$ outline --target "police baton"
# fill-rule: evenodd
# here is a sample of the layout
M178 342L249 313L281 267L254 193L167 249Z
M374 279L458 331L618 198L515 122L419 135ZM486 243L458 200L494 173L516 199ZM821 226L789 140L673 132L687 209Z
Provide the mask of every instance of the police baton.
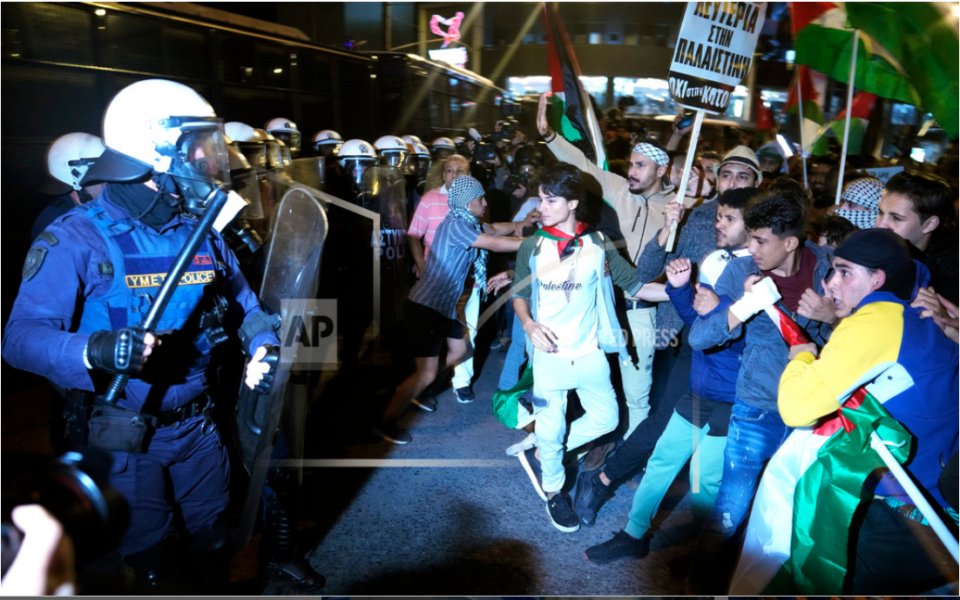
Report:
M192 261L204 239L213 227L216 220L229 198L228 190L219 185L212 193L212 198L208 203L196 228L192 233L187 242L176 258L165 278L144 319L139 326L148 332L157 325L169 301L176 289L181 278ZM106 403L110 405L116 404L129 379L129 375L119 374L114 376L103 398Z

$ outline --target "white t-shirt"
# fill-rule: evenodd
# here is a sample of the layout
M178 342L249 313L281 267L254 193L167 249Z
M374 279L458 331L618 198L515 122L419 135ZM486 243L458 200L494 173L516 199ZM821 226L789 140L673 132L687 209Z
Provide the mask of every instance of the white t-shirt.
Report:
M538 299L537 322L547 327L557 335L558 356L574 358L586 355L599 347L597 302L599 281L597 272L598 254L604 252L603 247L595 244L588 238L581 238L584 245L576 247L572 254L561 260L558 253L558 242L545 238L535 259L535 271Z

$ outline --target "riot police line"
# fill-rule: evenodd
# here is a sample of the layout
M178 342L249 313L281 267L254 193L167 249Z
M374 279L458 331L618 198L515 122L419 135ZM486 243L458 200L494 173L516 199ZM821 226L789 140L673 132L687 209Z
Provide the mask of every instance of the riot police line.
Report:
M297 463L304 450L304 424L325 369L346 376L348 385L362 381L370 365L403 370L401 307L413 282L405 230L412 210L429 186L432 160L468 150L468 139L436 138L429 149L417 136L382 136L373 144L325 129L313 136L313 156L301 156L301 134L288 118L271 119L263 129L235 121L224 123L194 90L174 82L147 79L122 90L106 108L103 137L70 134L55 142L48 157L50 173L66 186L72 199L60 204L30 248L19 297L4 336L4 356L13 366L40 374L66 396L64 420L70 452L39 472L56 474L56 493L32 493L50 486L43 476L17 479L5 508L5 530L13 531L8 508L38 497L64 523L68 534L86 538L94 522L104 534L78 558L79 564L97 563L98 582L105 571L115 578L116 587L91 589L108 592L182 592L194 569L204 568L207 590L219 590L230 556L248 543L258 524L270 551L260 566L262 576L282 575L307 594L320 589L324 580L299 553L296 527L302 471L276 466ZM172 430L191 429L186 465L202 449L199 473L211 472L217 488L204 490L202 527L159 514L147 525L137 504L143 500L135 482L142 461L167 472L179 468L178 461L158 458L159 450L185 444ZM247 483L239 514L226 523L229 466L221 435L232 459L246 470ZM36 347L44 340L76 331L76 338L61 340L73 367L61 370ZM322 334L332 338L321 358L303 322L320 317L333 325ZM62 510L64 496L88 506L90 495L112 499L81 519ZM43 288L55 279L65 289L75 286L75 306L62 293L40 300ZM77 252L98 254L92 272L70 272ZM59 320L43 319L36 311L55 302ZM17 554L15 544L3 546L5 565ZM516 183L530 185L529 174L521 172ZM62 482L91 481L79 494L75 484ZM239 364L237 349L247 354L246 366ZM160 93L177 101L156 102Z

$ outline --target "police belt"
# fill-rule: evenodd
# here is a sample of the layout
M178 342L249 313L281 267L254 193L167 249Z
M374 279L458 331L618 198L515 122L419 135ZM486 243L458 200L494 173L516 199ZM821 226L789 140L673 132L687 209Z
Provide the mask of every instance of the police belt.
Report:
M657 306L656 303L649 302L644 300L637 299L637 300L626 299L626 309L629 310L641 309L650 308L654 308Z
M213 402L208 394L204 393L199 396L190 402L177 408L165 411L148 416L156 428L160 428L175 424L188 419L203 415L207 409L212 408Z

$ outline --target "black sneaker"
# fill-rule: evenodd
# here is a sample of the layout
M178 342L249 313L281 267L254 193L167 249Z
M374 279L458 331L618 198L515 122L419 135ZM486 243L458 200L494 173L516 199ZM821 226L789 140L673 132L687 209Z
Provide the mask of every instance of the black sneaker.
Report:
M645 536L639 540L622 531L615 533L614 537L603 543L588 548L585 552L585 556L589 561L599 564L605 564L626 557L642 558L649 553L650 538Z
M579 519L571 506L569 498L566 494L561 492L556 494L546 502L546 508L547 513L554 527L562 532L569 533L576 532L580 527Z
M412 437L408 431L398 426L393 422L382 422L372 428L372 432L376 435L393 444L402 445L408 444L412 441Z
M595 522L597 512L602 505L611 495L611 489L603 484L599 477L599 470L581 472L577 479L574 506L581 523L587 526L592 526Z
M540 461L536 456L536 447L532 447L516 455L518 459L526 472L538 495L543 501L547 501L547 497L541 486L541 479L542 473Z
M432 413L437 410L437 401L436 397L426 396L412 399L412 404L425 412Z
M459 403L464 404L473 403L475 399L474 393L470 386L460 388L456 388L454 391L456 398Z

